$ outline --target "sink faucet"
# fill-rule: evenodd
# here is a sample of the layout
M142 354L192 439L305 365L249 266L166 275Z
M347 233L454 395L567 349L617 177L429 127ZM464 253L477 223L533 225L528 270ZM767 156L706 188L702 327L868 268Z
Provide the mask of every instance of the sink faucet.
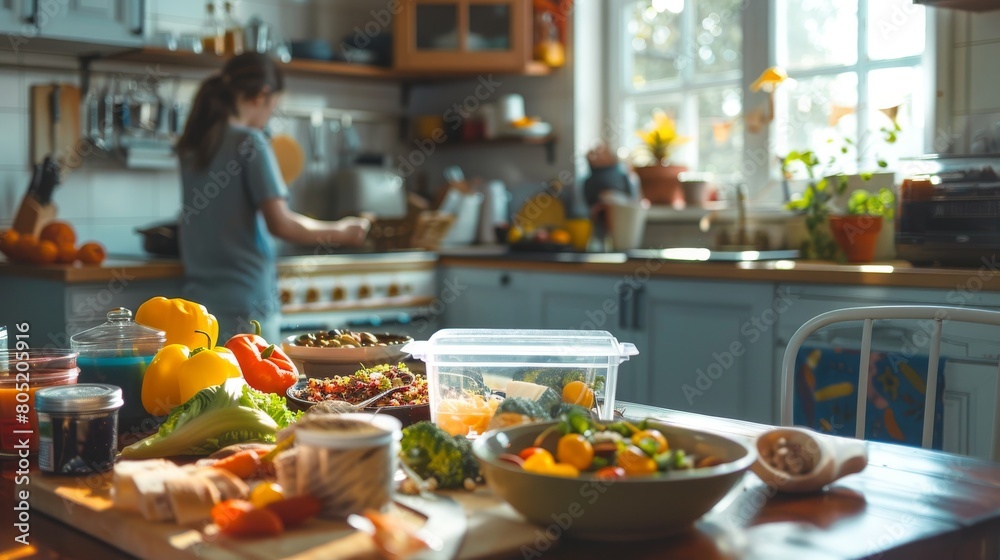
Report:
M736 245L743 246L749 244L746 223L746 201L747 197L746 186L742 184L735 185L735 196L737 208L737 234Z

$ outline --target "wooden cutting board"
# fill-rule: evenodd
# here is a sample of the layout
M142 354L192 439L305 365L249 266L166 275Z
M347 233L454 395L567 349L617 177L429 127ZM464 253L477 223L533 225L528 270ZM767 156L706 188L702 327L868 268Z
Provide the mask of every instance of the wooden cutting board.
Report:
M371 539L342 522L315 519L278 537L242 540L214 534L212 525L203 529L183 527L172 523L157 523L146 521L139 514L113 509L110 499L110 475L92 475L88 477L53 477L36 473L31 480L30 501L32 508L74 527L125 552L144 559L155 560L311 560L338 558L378 558ZM484 486L474 492L455 491L442 494L462 504L468 527L456 558L466 559L520 556L521 546L532 546L541 529L525 521L508 505L495 498ZM431 521L418 512L420 499L408 497L407 504L413 505L414 509L393 503L393 511L413 523L429 529ZM449 524L449 520L436 518L436 525ZM444 540L454 536L439 535ZM59 538L54 535L45 538Z
M82 155L74 152L77 143L81 137L80 114L81 110L81 92L77 86L69 84L59 84L59 120L55 133L55 141L53 145L53 134L50 101L54 84L31 86L30 108L31 124L31 160L33 164L40 164L50 152L58 155L60 165L64 168L75 168L82 160Z

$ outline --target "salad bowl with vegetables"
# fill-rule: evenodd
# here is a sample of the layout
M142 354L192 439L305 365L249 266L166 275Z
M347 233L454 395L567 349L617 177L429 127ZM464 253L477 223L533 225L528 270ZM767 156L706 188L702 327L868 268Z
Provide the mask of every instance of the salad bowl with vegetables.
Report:
M525 424L488 432L472 444L483 475L491 490L531 521L581 539L622 541L658 538L684 531L731 492L758 457L753 446L713 433L675 426L653 420L596 423L588 412L578 407L567 407L555 421Z

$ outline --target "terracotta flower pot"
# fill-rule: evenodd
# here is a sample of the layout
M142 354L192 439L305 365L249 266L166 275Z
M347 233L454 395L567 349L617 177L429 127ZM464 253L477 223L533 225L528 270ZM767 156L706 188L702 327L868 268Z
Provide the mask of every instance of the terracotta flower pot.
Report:
M636 167L635 171L640 180L643 196L649 200L652 204L682 206L684 199L682 186L678 176L682 172L687 171L686 167L675 165L653 165L655 166Z
M840 215L838 216L829 216L828 221L831 232L835 240L845 255L848 262L857 263L869 262L873 260L877 241L883 224L883 218L879 216L857 215Z

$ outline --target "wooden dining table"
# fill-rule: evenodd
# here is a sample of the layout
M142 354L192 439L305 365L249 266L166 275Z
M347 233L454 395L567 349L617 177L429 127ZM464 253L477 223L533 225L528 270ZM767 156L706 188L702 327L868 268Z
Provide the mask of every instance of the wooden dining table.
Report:
M810 560L859 559L1000 560L1000 464L947 453L878 442L866 442L869 463L862 472L840 479L818 493L799 495L781 493L748 471L738 486L688 531L670 538L641 542L593 542L565 538L545 549L527 547L514 557L553 559L598 559L603 560L685 558L704 560L725 559ZM31 518L32 547L15 544L12 522L14 488L9 464L0 483L0 560L36 558L68 560L118 560L132 557L53 518L38 514ZM718 433L736 439L750 441L771 426L633 404L623 403L628 418L652 417L672 424ZM664 509L683 505L664 503Z

